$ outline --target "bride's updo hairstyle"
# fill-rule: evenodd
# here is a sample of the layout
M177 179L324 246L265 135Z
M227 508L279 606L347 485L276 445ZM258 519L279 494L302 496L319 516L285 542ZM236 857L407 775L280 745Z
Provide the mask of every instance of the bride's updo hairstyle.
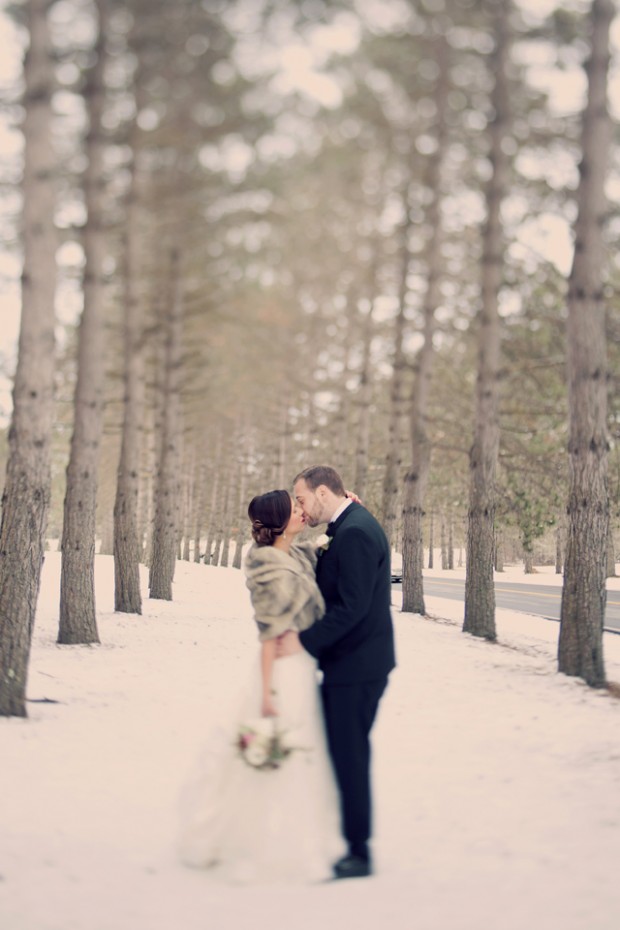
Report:
M252 536L257 546L271 546L277 537L283 533L291 517L292 511L291 495L285 490L273 490L257 496L252 499L248 508L248 516L252 525Z

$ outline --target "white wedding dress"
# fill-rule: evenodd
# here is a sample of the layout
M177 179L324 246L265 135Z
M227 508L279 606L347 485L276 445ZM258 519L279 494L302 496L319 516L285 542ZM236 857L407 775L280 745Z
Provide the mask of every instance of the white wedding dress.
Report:
M233 719L220 725L209 737L200 765L182 797L180 852L185 865L210 869L213 875L231 883L320 882L331 877L331 865L343 852L339 831L338 801L333 773L327 750L315 661L307 652L275 660L272 683L279 712L278 724L286 732L289 743L297 747L275 770L255 769L242 758L236 745L239 726L259 715L261 684L259 660Z

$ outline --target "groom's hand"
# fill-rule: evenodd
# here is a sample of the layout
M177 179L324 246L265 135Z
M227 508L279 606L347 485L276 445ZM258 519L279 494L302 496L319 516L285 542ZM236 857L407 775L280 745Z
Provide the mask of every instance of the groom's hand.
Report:
M297 633L293 631L288 631L277 638L276 649L276 658L286 657L302 651L303 647L302 647Z

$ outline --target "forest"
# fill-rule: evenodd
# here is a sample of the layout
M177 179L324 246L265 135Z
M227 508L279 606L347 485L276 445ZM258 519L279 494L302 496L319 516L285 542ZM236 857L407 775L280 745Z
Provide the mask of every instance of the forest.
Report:
M602 640L606 577L615 573L620 505L620 261L614 246L620 232L620 68L620 19L611 0L174 0L28 0L4 5L4 28L19 66L2 88L2 135L12 140L1 169L2 250L10 257L0 300L20 299L19 350L2 356L3 376L14 377L13 400L0 434L0 483L4 484L0 549L0 715L24 715L29 646L45 547L63 548L58 643L98 643L93 577L94 552L115 554L115 610L141 614L139 564L149 565L149 597L170 599L176 559L239 567L249 535L247 503L256 492L287 487L306 464L330 463L380 520L403 563L403 609L425 614L422 569L437 547L446 570L464 558L467 574L463 631L495 640L493 574L505 561L554 562L564 581L558 668L599 687L605 682Z

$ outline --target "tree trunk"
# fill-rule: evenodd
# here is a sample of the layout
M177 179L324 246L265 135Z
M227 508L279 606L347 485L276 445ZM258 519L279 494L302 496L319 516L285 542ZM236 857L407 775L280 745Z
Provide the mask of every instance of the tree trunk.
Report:
M285 488L288 482L286 475L286 451L289 421L288 406L287 400L285 399L276 403L271 409L273 449L273 461L270 484L275 488Z
M494 551L495 479L499 445L498 405L499 401L500 329L498 301L502 279L503 249L500 207L508 186L509 161L504 146L508 128L508 85L506 71L508 55L508 30L511 4L506 0L494 0L493 7L495 23L495 49L490 60L494 80L492 99L494 117L490 127L490 158L492 170L486 193L487 216L483 237L481 297L478 344L478 369L474 436L470 457L470 480L466 567L464 631L494 641L496 637L494 579L493 575Z
M150 598L172 600L172 585L177 555L178 467L178 453L180 406L180 372L182 345L183 305L182 284L178 253L174 250L171 256L170 278L172 293L166 309L163 323L166 351L164 390L163 426L155 494L155 515L153 531L153 547L149 578Z
M615 568L616 564L615 547L613 533L613 528L610 519L607 540L607 565L606 574L607 578L611 578L616 577L616 572Z
M243 547L245 543L246 537L245 523L242 523L239 527L235 542L235 549L233 559L232 567L236 569L241 569L242 565Z
M350 387L350 382L356 375L356 363L359 353L360 340L359 283L349 288L346 298L346 305L342 312L345 322L341 339L341 347L343 370L338 380L338 393L337 406L331 419L327 441L330 452L329 459L338 472L344 476L349 476L350 486L359 495L355 476L356 456L356 430L357 424L355 414L356 398ZM315 460L317 450L310 445L308 452L304 454L304 461ZM309 410L307 422L314 423L312 410ZM315 332L316 344L320 342L320 335ZM315 430L310 436L316 440Z
M213 553L211 557L211 564L216 568L219 564L220 558L222 550L223 540L223 532L218 526L216 533L213 548Z
M525 549L523 554L524 570L524 574L534 574L533 553Z
M239 466L239 497L238 516L237 520L238 524L233 561L233 568L240 569L242 565L242 552L246 537L248 523L247 512L247 508L248 502L246 501L247 489L247 461L246 452L244 449Z
M232 489L231 486L232 481L230 473L226 477L225 487L221 502L221 508L219 512L219 531L220 535L218 549L218 559L214 564L224 567L228 567L228 562L230 538L230 518L229 514Z
M402 463L402 447L403 429L406 406L405 390L406 386L407 365L404 348L406 297L408 291L409 253L409 234L411 227L411 221L407 190L403 197L403 206L405 214L402 230L399 306L395 323L394 338L394 345L388 421L388 449L386 453L381 514L381 522L391 546L395 546L394 536L398 510L398 503Z
M201 540L204 517L205 479L204 450L201 448L197 455L196 468L196 491L195 496L196 500L194 512L194 544L193 559L194 563L199 563L201 559Z
M592 7L592 35L591 54L586 69L588 80L588 97L583 120L578 209L575 225L575 248L568 289L567 368L569 404L569 467L568 532L562 600L558 658L560 672L582 678L592 687L604 686L603 629L606 599L606 557L609 517L609 505L607 489L607 374L605 316L602 287L603 229L606 211L605 186L611 131L607 102L610 22L614 14L614 4L609 0L594 0Z
M357 419L354 490L362 500L366 498L367 493L368 463L372 396L373 390L370 367L371 359L371 349L373 330L373 306L371 301L364 319L363 330L362 359L359 384L356 397Z
M227 527L225 531L224 539L223 539L221 556L220 563L220 567L228 567L229 562L230 544L230 533Z
M26 7L30 40L24 66L24 157L22 223L23 248L22 311L17 364L13 393L13 410L9 436L9 449L0 528L0 715L27 717L25 700L29 658L43 560L51 485L50 462L51 429L53 420L55 237L54 226L54 171L50 127L52 117L50 101L53 88L53 68L47 19L48 0L30 0Z
M195 473L195 465L194 454L192 453L191 460L187 467L184 475L182 479L183 485L183 522L182 547L181 560L189 562L191 558L191 544L190 521L194 511Z
M164 389L157 383L157 373L154 378L153 400L145 399L144 410L144 420L139 491L137 513L138 538L140 542L141 556L141 563L149 567L151 563L153 534L155 481L159 453L157 437L161 437L161 412L159 408ZM156 373L165 369L165 360L156 358L154 363Z
M494 564L495 572L503 573L504 569L504 542L502 530L497 530L495 534L495 547Z
M141 599L139 566L142 550L138 527L138 508L143 430L144 390L144 333L143 310L138 290L139 263L138 258L138 193L137 152L134 144L134 161L127 206L125 258L124 357L124 411L114 515L115 611L141 614Z
M219 500L221 483L222 483L220 474L223 443L221 435L219 435L217 440L215 456L212 463L211 474L211 492L210 509L207 522L207 536L204 563L207 565L216 565L217 563L212 552L214 548L214 542L217 536L219 513Z
M205 547L204 560L203 559L205 565L209 565L213 564L213 560L212 556L214 544L214 540L216 535L215 514L212 508L207 527L207 535Z
M105 373L103 343L104 335L102 270L105 244L102 195L103 155L101 120L104 101L103 76L104 72L107 8L105 0L97 0L98 28L95 62L88 75L85 91L89 121L86 149L87 164L83 185L87 216L83 237L85 259L84 282L84 302L78 337L78 368L74 402L74 427L67 473L62 542L62 556L58 642L64 644L99 643L96 616L94 573L98 468L103 424L103 392Z
M452 512L450 511L447 519L448 523L447 556L447 566L448 570L454 570L454 553L453 530L453 519Z
M429 540L428 563L428 568L433 570L434 566L434 514L431 510L429 517Z
M563 568L563 555L562 534L562 530L561 526L557 526L555 534L555 574L562 574Z
M448 556L447 539L445 517L442 513L440 524L440 534L441 556L441 564L442 570L447 570L448 566Z
M447 42L442 38L437 48L439 74L435 96L437 111L437 156L429 160L428 183L430 201L427 211L426 221L430 231L427 252L427 280L423 311L424 321L423 343L416 361L410 411L411 460L405 479L403 518L403 611L425 614L423 589L423 543L422 524L424 512L424 500L430 465L430 441L427 430L427 418L434 354L433 338L436 326L435 313L441 298L440 286L441 268L441 168L446 130L445 115L449 85L449 59Z

